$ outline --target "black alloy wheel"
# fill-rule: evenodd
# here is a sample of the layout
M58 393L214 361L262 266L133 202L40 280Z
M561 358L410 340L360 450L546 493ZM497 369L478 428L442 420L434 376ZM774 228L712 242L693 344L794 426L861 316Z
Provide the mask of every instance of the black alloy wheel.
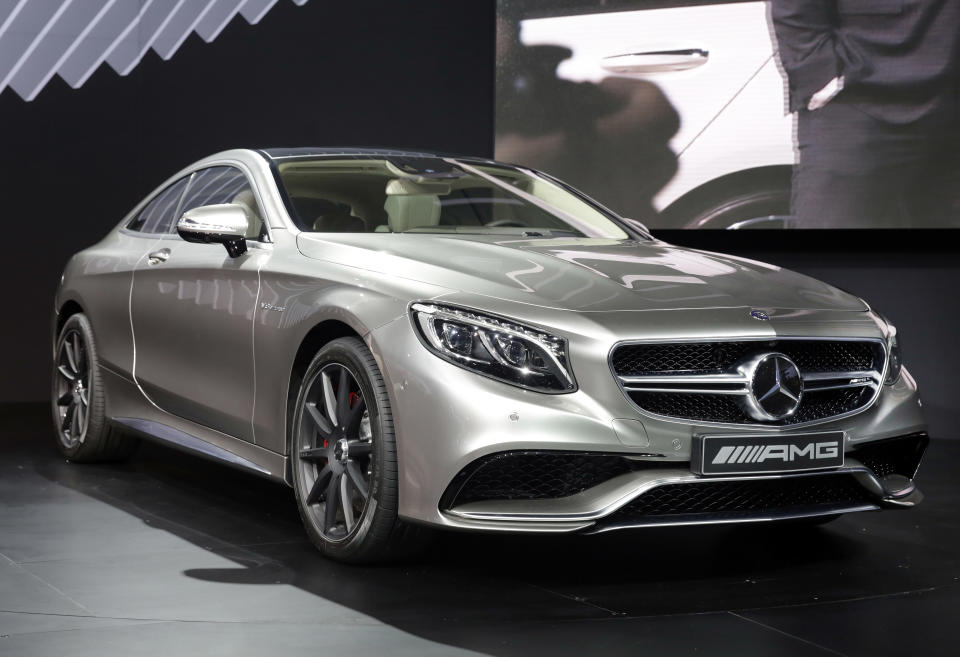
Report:
M356 530L367 504L374 464L372 432L367 404L357 380L345 366L338 363L329 363L320 370L309 384L303 402L298 444L301 481L310 488L304 501L310 512L315 515L316 525L326 541L342 541Z
M419 550L427 537L425 530L409 525L398 518L398 464L392 412L384 380L371 352L360 338L344 337L328 342L317 354L304 372L292 418L290 455L294 488L301 517L310 538L322 553L337 560L352 563L369 563L402 559Z

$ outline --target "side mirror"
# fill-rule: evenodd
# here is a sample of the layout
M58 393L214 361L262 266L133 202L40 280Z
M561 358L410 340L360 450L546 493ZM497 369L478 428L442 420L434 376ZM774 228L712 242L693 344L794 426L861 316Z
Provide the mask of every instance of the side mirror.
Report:
M177 224L177 232L184 241L196 243L218 243L224 245L230 257L236 258L247 251L246 236L249 224L246 209L239 204L221 204L198 207L190 210L183 214Z

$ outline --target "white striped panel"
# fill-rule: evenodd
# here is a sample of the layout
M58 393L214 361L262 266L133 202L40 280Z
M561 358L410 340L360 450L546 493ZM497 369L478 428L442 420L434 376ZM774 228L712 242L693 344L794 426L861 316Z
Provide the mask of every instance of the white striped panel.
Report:
M13 74L25 64L28 52L37 39L45 30L55 15L62 11L61 2L29 0L22 3L16 6L1 26L4 30L0 36L0 90L6 86Z
M249 0L239 9L242 16L251 24L257 24L263 17L273 6L278 0Z
M128 75L152 47L163 60L172 57L191 33L196 33L207 42L213 41L239 12L249 24L257 24L276 4L277 0L0 0L0 94L8 85L25 100L33 100L56 73L74 88L80 87L106 61L119 75ZM308 0L290 0L300 7Z
M81 0L75 0L58 19L29 56L29 65L21 67L11 79L9 85L25 100L32 100L46 84L60 66L78 46L97 23L117 0L107 0L103 4ZM76 27L83 27L80 31L76 32Z
M171 57L194 29L203 16L214 4L213 0L202 2L198 0L191 0L186 4L182 5L170 21L158 35L153 45L154 50L159 54L162 59L167 60Z
M128 34L135 29L141 13L149 7L149 0L118 0L94 26L69 57L61 63L56 72L73 88L79 88Z
M237 13L240 7L247 0L215 0L212 4L210 10L201 19L195 28L197 33L208 43L215 39Z
M172 19L174 14L186 0L154 0L125 40L121 42L107 58L107 63L118 73L122 76L127 75L140 61L161 31Z

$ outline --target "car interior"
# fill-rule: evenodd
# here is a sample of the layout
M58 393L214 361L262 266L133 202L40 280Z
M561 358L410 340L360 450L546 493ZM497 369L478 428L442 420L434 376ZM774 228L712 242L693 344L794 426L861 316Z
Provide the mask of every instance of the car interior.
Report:
M284 163L279 166L280 178L302 229L315 232L432 232L519 234L532 231L574 237L584 235L562 219L489 180L463 172L434 179L404 172L386 161L343 161L309 160ZM507 168L485 171L528 195L547 196L554 190L552 185ZM609 219L578 200L580 214L585 208L600 221L609 226ZM568 193L557 190L563 197L572 198Z

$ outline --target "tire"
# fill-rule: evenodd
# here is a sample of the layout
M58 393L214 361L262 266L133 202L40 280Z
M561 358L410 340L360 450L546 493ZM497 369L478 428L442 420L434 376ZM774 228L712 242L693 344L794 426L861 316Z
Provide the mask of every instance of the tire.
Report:
M309 365L302 379L291 425L290 452L294 487L299 511L309 537L325 556L346 563L371 563L399 560L418 552L427 537L425 529L402 522L398 517L398 463L393 418L385 384L372 353L360 339L349 337L332 340L320 350Z
M735 226L742 229L785 228L785 219L790 213L792 180L790 168L778 168L744 175L733 175L712 182L680 199L662 212L661 219L663 228L726 229ZM779 218L771 221L768 217Z
M139 443L137 439L122 433L108 423L105 418L106 394L102 382L95 339L88 319L83 313L77 313L68 318L59 332L55 346L52 379L52 409L57 448L69 461L84 462L120 461L129 457L136 449Z
M713 207L706 208L688 222L686 228L717 229L725 229L735 226L743 228L766 228L781 229L785 227L783 219L766 220L767 217L785 217L789 215L790 205L790 190L763 190L741 194L724 200Z

